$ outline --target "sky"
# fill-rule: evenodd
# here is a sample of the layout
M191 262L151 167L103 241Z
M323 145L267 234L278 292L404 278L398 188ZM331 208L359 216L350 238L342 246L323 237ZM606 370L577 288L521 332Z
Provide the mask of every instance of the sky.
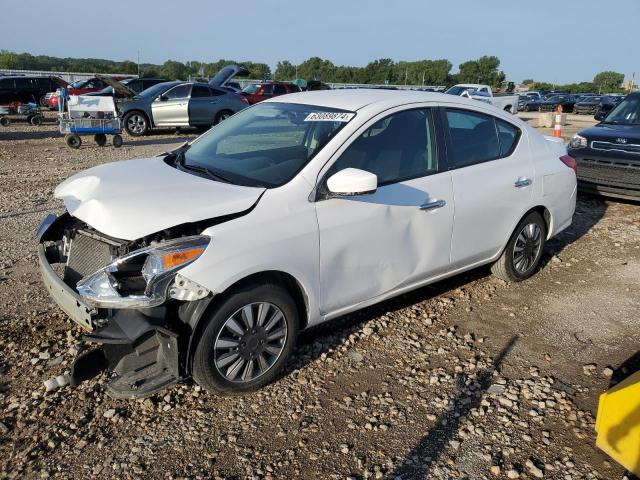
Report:
M162 63L167 59L211 62L219 59L248 60L267 63L274 69L279 60L288 60L295 64L313 56L325 58L338 65L363 66L377 58L391 58L396 61L446 58L452 62L454 73L462 62L485 55L494 55L500 58L508 80L519 82L527 78L554 83L589 81L600 71L612 70L631 75L635 70L640 77L640 0L537 0L531 3L520 0L436 0L323 0L318 2L303 0L182 1L122 0L71 2L53 2L49 0L1 0L0 17L4 18L0 49L65 57L86 57L136 61L139 50L141 63ZM55 15L58 8L65 14Z

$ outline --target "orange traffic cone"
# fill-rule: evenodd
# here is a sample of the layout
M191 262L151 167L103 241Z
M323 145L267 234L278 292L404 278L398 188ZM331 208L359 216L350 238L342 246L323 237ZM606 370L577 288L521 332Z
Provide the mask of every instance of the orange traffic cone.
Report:
M554 131L554 137L558 138L562 137L561 133L562 113L563 111L561 103L557 107L555 118Z

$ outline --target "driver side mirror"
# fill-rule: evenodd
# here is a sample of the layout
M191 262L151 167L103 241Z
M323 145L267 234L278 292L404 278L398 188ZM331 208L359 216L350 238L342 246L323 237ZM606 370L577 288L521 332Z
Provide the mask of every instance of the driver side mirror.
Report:
M158 100L163 102L169 100L167 99L169 98L164 95L160 95L158 98Z
M368 194L374 193L377 189L377 176L367 171L354 168L346 168L332 175L327 181L327 186L330 193L336 196L348 196Z
M597 111L594 116L594 119L598 121L603 121L606 115L605 113L601 111Z

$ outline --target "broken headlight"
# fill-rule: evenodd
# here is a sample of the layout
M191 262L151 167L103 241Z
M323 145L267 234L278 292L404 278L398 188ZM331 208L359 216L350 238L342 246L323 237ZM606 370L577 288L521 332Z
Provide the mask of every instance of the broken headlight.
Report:
M196 260L205 250L210 240L208 236L192 236L160 243L137 250L117 259L102 269L80 280L77 285L77 291L85 302L92 306L103 308L142 308L158 306L166 301L168 290L179 270ZM182 300L194 300L208 295L209 291L203 287L181 277L179 282L171 288L170 296Z

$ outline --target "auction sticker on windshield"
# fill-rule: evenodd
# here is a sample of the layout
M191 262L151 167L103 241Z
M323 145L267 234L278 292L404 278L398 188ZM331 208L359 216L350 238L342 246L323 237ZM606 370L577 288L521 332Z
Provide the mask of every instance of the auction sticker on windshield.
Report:
M312 112L306 116L304 122L313 121L319 121L342 122L349 122L355 115L355 113L339 112Z

